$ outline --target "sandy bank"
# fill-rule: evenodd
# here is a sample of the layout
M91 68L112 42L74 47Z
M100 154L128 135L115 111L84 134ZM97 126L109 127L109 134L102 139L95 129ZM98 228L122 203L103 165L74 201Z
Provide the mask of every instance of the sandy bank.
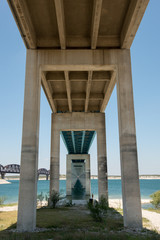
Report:
M149 180L156 179L154 180L159 179L160 179L160 175L141 175L140 174L139 179ZM14 177L12 176L6 176L6 180L19 180L19 176ZM111 180L121 179L121 176L108 176L108 179ZM66 176L64 175L60 175L60 180L66 180ZM93 175L92 174L91 179L98 179L97 175ZM46 177L41 176L40 175L39 180L46 180Z
M3 179L0 179L0 184L11 184L11 183Z
M122 199L109 199L109 206L115 208L123 208ZM150 199L141 199L141 204L150 203Z
M122 203L122 199L109 199L109 206L115 208L123 208ZM8 206L0 207L0 211L13 211L17 210L17 205L13 206ZM150 199L142 199L141 201L142 205L144 203L150 203ZM47 205L46 204L45 200L43 205Z

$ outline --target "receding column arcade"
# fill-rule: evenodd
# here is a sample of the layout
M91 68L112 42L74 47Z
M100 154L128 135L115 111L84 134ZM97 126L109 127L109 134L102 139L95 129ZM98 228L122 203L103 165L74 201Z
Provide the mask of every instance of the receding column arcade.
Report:
M102 195L105 196L108 200L108 190L107 167L106 145L105 124L105 114L103 113L94 113L75 112L71 113L55 113L57 114L52 113L52 118L51 151L51 167L52 171L50 171L50 193L54 190L59 190L59 184L58 186L59 176L59 140L60 132L63 131L84 131L89 130L96 131L97 133L97 140L99 140L99 144L97 141L97 151L98 173L98 187L99 199ZM57 143L53 144L55 140L56 142ZM53 154L56 157L52 157ZM55 132L55 137L54 135Z
M129 226L142 227L142 221L138 172L137 151L136 140L132 85L130 55L130 50L117 50L67 50L63 51L59 50L27 50L25 93L24 105L23 128L21 166L21 175L19 196L18 219L18 230L23 231L32 231L36 225L36 202L37 180L38 150L39 123L40 91L40 79L43 87L52 110L51 143L50 174L50 192L53 190L59 191L60 131L96 131L97 135L98 180L99 198L103 195L108 199L107 167L106 144L105 114L104 112L114 87L117 81L118 108L121 162L122 184L123 205L124 217L124 225ZM70 112L66 112L58 113L58 106L55 99L60 99L62 104L65 99L67 102L66 96L69 96L68 104L71 105L71 97L73 101L88 102L99 102L99 112L92 112L93 106L85 113L85 106L83 111L77 112L70 108ZM88 80L82 79L82 82L87 81L88 95L87 93L88 100L84 101L84 93L78 93L78 101L75 93L71 95L71 90L70 85L71 81L76 81L71 73L79 73L81 77L84 71L88 73ZM54 93L54 89L49 81L59 82L66 81L62 79L51 79L47 76L59 76L56 72L60 73L64 72L64 76L68 76L67 78L66 91L70 94ZM103 93L92 93L92 89L90 85L91 81L98 82L95 86L94 91L100 86L100 82L106 81ZM109 79L103 77L108 75ZM75 105L74 108L79 105Z

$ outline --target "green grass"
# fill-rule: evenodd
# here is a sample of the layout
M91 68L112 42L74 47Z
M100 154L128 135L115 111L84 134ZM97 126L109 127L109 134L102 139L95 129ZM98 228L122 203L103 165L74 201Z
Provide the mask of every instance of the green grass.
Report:
M88 209L85 207L69 207L65 208L58 208L54 209L42 208L37 210L37 227L42 227L47 229L47 231L38 233L14 233L6 231L5 229L16 228L17 213L16 211L12 212L0 212L0 240L46 240L50 239L57 240L120 240L160 240L160 235L150 231L148 231L148 234L143 235L143 230L141 234L134 234L123 232L123 218L119 212L114 209L110 208L107 214L107 216L104 222L95 222L90 215ZM148 225L148 220L144 219L142 220Z
M4 207L13 206L17 206L19 204L17 203L12 203L8 204L1 204L0 207Z
M78 207L80 208L74 207L68 207L66 208L47 209L43 208L38 210L37 213L37 225L38 227L42 227L51 228L51 227L58 228L67 228L74 229L78 228L85 229L91 229L96 231L100 229L105 229L106 227L110 229L114 227L114 228L118 230L118 229L123 227L123 220L121 216L118 217L120 218L115 219L110 217L106 218L104 222L100 223L93 220L87 208L85 207ZM110 209L110 216L111 214L115 214L113 209ZM43 215L43 218L40 217Z
M156 212L156 213L160 213L160 209L148 208L150 209L146 209L149 211Z
M0 212L0 231L4 230L8 228L9 228L14 225L15 228L16 224L15 226L17 219L17 211L13 211L11 212Z

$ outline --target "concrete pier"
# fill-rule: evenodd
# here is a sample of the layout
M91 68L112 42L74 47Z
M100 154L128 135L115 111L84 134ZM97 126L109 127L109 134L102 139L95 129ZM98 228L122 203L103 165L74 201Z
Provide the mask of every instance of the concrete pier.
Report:
M133 97L132 80L131 69L130 50L124 52L118 56L118 74L117 91L118 107L119 129L120 151L121 168L122 186L123 206L124 226L129 227L135 227L142 228L142 216L141 209L140 192L139 179L138 166L137 149L136 136L135 123L134 108Z
M20 231L33 231L36 226L36 215L37 193L37 180L38 158L39 132L39 126L40 104L40 92L41 80L39 76L38 71L37 65L38 55L36 50L27 50L26 68L25 87L24 105L23 122L22 146L21 153L21 161L20 182L19 195L18 210L18 214L17 229Z
M56 124L57 124L54 120L54 115L52 112L51 129L51 144L50 161L50 194L51 194L53 190L59 192L59 177L60 171L59 173L60 157L60 133L58 129L57 131L57 127Z
M67 155L66 164L66 195L68 199L71 199L72 197L72 185L73 185L72 181L72 177L73 173L72 174L72 169L71 164L72 166L72 160L82 160L82 158L85 162L85 172L83 173L82 180L84 184L83 184L85 187L85 198L87 201L90 197L91 191L90 174L90 155L88 154L69 154ZM77 176L78 178L80 177L81 179L81 176Z
M104 117L101 121L102 121L100 125L101 125L101 130L100 128L97 132L97 151L98 169L98 192L99 200L102 196L105 197L107 200L108 198L108 183L107 168L107 164L106 147L106 136L105 119L105 114Z

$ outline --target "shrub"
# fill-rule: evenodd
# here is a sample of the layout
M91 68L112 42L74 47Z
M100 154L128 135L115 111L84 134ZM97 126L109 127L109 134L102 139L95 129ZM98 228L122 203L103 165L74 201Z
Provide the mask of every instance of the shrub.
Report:
M7 198L6 196L0 196L0 205L3 205Z
M160 208L160 190L156 192L149 196L153 199L152 200L151 202L156 209Z
M44 197L43 192L41 192L41 193L37 195L37 202L40 203L38 204L42 206L42 201L43 203Z
M104 219L107 213L108 209L108 202L107 200L103 195L98 203L98 201L94 201L93 203L89 202L88 205L88 207L90 211L91 215L95 221L102 222Z
M60 199L60 193L54 190L53 189L50 197L50 204L52 208L55 208L57 203Z

